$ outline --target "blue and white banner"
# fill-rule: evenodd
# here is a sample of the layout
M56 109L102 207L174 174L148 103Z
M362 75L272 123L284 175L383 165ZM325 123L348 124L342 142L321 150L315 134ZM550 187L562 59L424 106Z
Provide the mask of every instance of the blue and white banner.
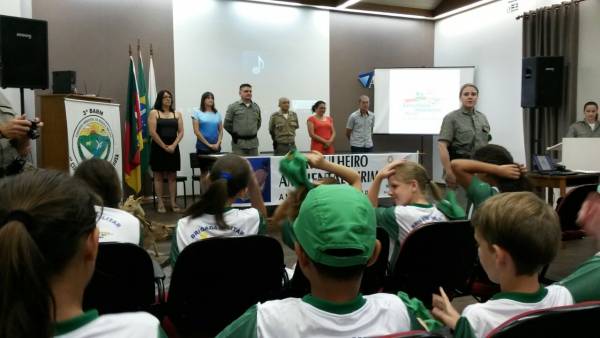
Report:
M395 160L402 159L418 162L418 153L371 153L369 154L348 154L326 155L325 158L331 162L343 165L353 169L358 172L361 178L363 193L367 193L378 171L387 164ZM255 156L257 157L247 157L253 168L259 184L262 190L263 199L267 205L277 205L283 202L286 198L288 192L294 187L279 173L279 163L283 156ZM307 175L312 182L326 177L333 176L329 173L321 170L308 168ZM380 191L380 197L388 197L387 180ZM248 205L247 201L242 201L236 206L241 206Z

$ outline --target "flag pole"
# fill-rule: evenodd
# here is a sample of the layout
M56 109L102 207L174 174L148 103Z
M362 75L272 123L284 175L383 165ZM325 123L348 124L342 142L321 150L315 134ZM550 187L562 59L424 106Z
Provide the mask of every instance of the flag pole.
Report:
M153 47L151 43L150 46L150 56L153 56Z
M140 40L138 37L137 42L137 49L138 53L139 53L141 49L140 44Z
M130 43L129 45L129 55L131 58L132 54L132 48Z

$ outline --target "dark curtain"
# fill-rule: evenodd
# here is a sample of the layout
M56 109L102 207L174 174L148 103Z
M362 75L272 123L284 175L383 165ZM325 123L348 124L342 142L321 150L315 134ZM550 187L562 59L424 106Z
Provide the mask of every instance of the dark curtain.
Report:
M535 10L524 14L523 19L523 57L546 56L564 56L564 69L563 102L561 107L545 107L524 109L524 127L527 161L530 165L531 155L543 153L547 147L560 142L570 126L576 119L577 75L579 24L579 5L573 1Z

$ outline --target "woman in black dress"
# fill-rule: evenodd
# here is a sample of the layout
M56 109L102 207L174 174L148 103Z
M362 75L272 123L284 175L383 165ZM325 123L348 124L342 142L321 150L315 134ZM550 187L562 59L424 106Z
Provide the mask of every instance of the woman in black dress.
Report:
M155 191L158 197L158 213L165 213L166 211L162 198L163 192L163 180L167 177L171 206L174 212L181 212L182 210L176 203L176 172L180 170L180 154L178 145L184 134L182 116L180 112L175 112L173 104L173 96L171 92L167 90L162 90L158 93L153 109L150 113L148 120L149 133L152 138L150 161L150 166L153 172L154 179Z

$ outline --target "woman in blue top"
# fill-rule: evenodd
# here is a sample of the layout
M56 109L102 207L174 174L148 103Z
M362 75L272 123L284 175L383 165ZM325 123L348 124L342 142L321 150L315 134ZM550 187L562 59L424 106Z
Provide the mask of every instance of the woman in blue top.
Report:
M221 144L223 133L223 128L222 119L220 114L215 107L214 102L214 95L210 92L206 92L201 96L200 110L194 110L192 116L194 132L197 138L196 149L198 155L208 155L218 153L220 152Z

